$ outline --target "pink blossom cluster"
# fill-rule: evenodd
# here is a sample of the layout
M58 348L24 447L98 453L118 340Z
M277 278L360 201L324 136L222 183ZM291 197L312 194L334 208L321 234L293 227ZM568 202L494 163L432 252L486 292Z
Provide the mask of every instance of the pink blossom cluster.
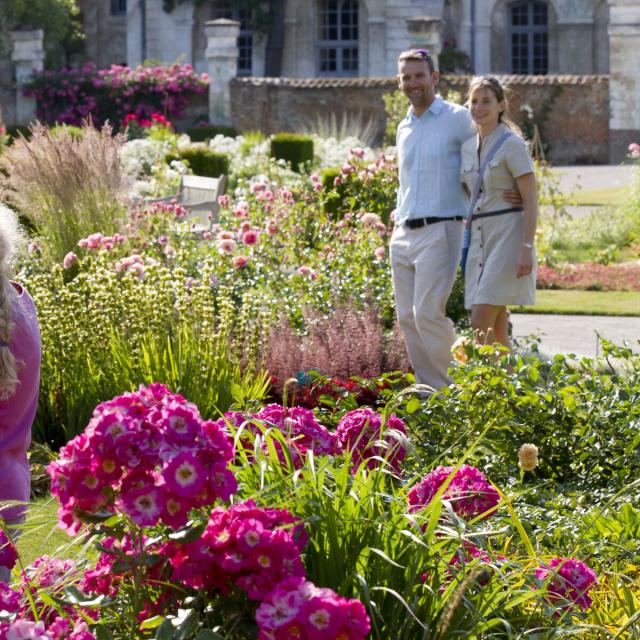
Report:
M252 500L231 506L227 509L219 507L212 511L207 525L199 540L182 544L168 542L161 551L170 561L173 568L171 579L196 589L205 588L228 593L233 586L241 588L251 600L261 600L283 580L293 576L305 576L300 554L307 541L303 524L286 510L257 507Z
M442 499L449 502L454 512L464 519L471 519L479 516L488 517L490 511L494 509L500 500L499 492L487 480L483 473L474 467L463 464L456 472L442 495ZM430 472L416 485L409 491L408 496L410 511L414 512L428 505L433 499L440 488L453 472L455 467L449 466L439 466Z
M59 524L73 535L79 531L82 514L104 510L124 512L139 526L152 526L160 522L177 529L186 522L191 509L214 503L218 499L227 500L236 490L236 479L227 465L233 456L233 448L228 436L218 423L202 419L196 406L179 395L171 393L166 386L156 383L132 393L126 393L97 406L86 429L61 449L59 457L48 466L51 482L51 493L60 499Z
M629 156L632 158L640 158L640 144L633 142L635 143L630 143L628 147Z
M4 640L96 640L94 635L89 630L87 623L81 620L72 621L58 616L48 627L42 620L37 622L23 619L17 619L12 622L0 622L0 637Z
M351 454L353 471L365 462L367 468L372 469L380 465L380 459L384 459L396 472L400 472L400 464L405 456L405 449L401 441L406 435L406 428L401 419L392 414L385 420L383 416L369 408L365 407L350 411L341 418L336 430L336 440L340 450Z
M587 262L588 263L566 264L556 269L545 265L539 265L537 272L537 289L567 289L617 291L627 290L632 291L640 291L640 265L635 263L602 265L597 263Z
M60 640L95 640L94 636L89 630L85 616L91 616L90 612L79 613L74 607L68 605L55 607L50 604L50 599L45 602L39 596L40 590L46 591L49 596L60 596L64 587L74 580L77 568L72 560L63 560L47 556L41 556L25 569L23 576L24 587L14 591L8 585L0 584L0 638ZM39 621L34 620L32 607L27 594L31 597L38 611Z
M145 273L143 257L138 254L133 254L123 258L115 263L114 268L117 273L123 273L130 272L134 274L138 279L143 280Z
M154 112L150 116L149 118L143 118L134 113L130 113L126 114L122 122L122 128L126 127L132 124L139 127L148 128L155 125L172 128L172 123L163 114Z
M266 596L258 608L256 617L259 627L258 640L334 640L363 640L370 631L370 621L361 602L356 599L348 599L340 596L330 589L317 587L303 577L292 577L282 582Z
M17 552L15 547L11 540L7 536L4 531L0 529L0 566L10 570L15 566L17 559Z
M227 422L237 427L242 427L256 434L260 434L264 431L255 422L262 422L266 428L275 428L284 435L288 450L295 468L301 468L305 461L307 451L311 450L316 455L330 455L338 452L336 445L335 435L318 421L312 410L297 406L286 408L277 404L269 404L256 413L246 415L235 412L226 412L224 418L218 422L223 429ZM285 456L278 442L274 444L279 460L284 464ZM263 443L262 447L264 451L268 450L267 444Z
M133 68L117 65L104 69L97 69L91 62L80 67L51 70L35 73L23 89L24 95L36 97L37 106L37 118L47 124L57 123L80 125L90 115L94 125L101 126L107 120L118 123L124 121L127 116L134 116L138 121L147 120L153 123L152 114L163 114L174 119L181 116L192 96L205 92L209 81L206 74L197 75L190 64L175 64L152 67L140 66Z
M80 248L92 250L100 250L109 251L117 245L119 245L125 242L125 237L118 233L108 236L104 236L101 232L97 232L79 240L77 244Z
M551 603L559 605L561 609L569 609L576 605L585 610L589 608L592 602L588 592L597 581L597 577L594 571L585 563L577 559L558 557L552 559L538 568L535 573L537 579L546 584L546 596Z

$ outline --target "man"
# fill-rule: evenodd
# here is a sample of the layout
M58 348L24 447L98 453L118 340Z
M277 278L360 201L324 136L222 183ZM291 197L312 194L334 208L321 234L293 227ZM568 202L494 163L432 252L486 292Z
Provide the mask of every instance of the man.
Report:
M437 388L449 384L447 371L451 363L451 347L455 339L453 323L445 314L446 303L452 290L460 260L467 203L460 176L461 145L476 133L469 112L461 106L448 103L434 93L440 76L428 51L418 49L403 52L398 58L398 85L411 102L408 113L398 126L396 142L399 168L399 186L394 231L391 238L390 249L395 299L399 324L403 332L410 361L418 382Z

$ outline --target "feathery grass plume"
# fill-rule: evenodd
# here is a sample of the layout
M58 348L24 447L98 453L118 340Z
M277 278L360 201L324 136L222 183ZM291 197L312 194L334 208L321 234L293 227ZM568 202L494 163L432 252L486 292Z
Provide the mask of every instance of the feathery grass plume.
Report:
M55 132L36 122L31 128L31 136L29 140L22 136L0 157L0 200L4 200L16 207L18 211L34 222L40 234L48 239L45 246L55 260L61 260L67 252L74 248L79 239L95 232L110 233L118 230L125 213L121 200L125 193L126 186L120 162L120 149L124 141L123 135L113 135L109 124L98 130L89 125L84 126L80 136L64 127L57 128Z

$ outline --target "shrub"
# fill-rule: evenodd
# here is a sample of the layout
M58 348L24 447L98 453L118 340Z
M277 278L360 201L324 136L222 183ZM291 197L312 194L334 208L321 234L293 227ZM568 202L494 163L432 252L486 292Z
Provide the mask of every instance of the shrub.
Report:
M180 160L187 163L194 174L202 176L213 177L217 177L229 174L229 157L225 154L214 151L203 144L197 144L189 147L180 149L177 152L166 155L166 162L169 163L174 160Z
M116 231L124 215L120 199L124 194L126 186L121 167L119 152L124 140L120 135L113 136L111 128L106 124L101 130L86 126L80 138L67 128L60 128L55 132L38 123L32 127L30 140L23 138L15 141L0 158L0 199L7 201L32 220L47 239L45 250L59 260L76 245L79 239L97 231L108 233Z
M23 90L25 95L35 97L37 102L36 116L41 121L48 124L61 123L79 125L89 116L98 127L108 120L113 125L119 125L129 112L148 119L155 112L160 112L171 118L181 117L190 98L194 95L205 91L208 84L207 74L197 75L189 64L176 64L165 66L129 68L125 66L113 65L106 69L98 69L90 62L79 68L67 68L45 71L35 74Z
M25 125L11 125L6 128L6 133L10 140L11 141L20 137L21 135L28 139L31 134L29 127Z
M237 132L235 128L229 126L217 125L200 125L186 128L185 132L193 142L206 142L217 135L222 135L226 137L234 138L237 136Z
M304 135L291 133L280 133L272 136L270 151L271 157L290 163L292 169L298 171L301 164L312 162L314 157L314 147L312 138Z

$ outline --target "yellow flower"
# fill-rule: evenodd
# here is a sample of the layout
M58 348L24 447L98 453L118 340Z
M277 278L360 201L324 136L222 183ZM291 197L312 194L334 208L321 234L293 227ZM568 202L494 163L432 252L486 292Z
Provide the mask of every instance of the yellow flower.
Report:
M466 364L469 359L467 352L467 347L470 342L469 336L460 336L455 342L452 347L451 350L454 360L462 364Z
M525 443L520 448L518 452L519 464L524 471L533 471L538 465L538 450L537 445Z

